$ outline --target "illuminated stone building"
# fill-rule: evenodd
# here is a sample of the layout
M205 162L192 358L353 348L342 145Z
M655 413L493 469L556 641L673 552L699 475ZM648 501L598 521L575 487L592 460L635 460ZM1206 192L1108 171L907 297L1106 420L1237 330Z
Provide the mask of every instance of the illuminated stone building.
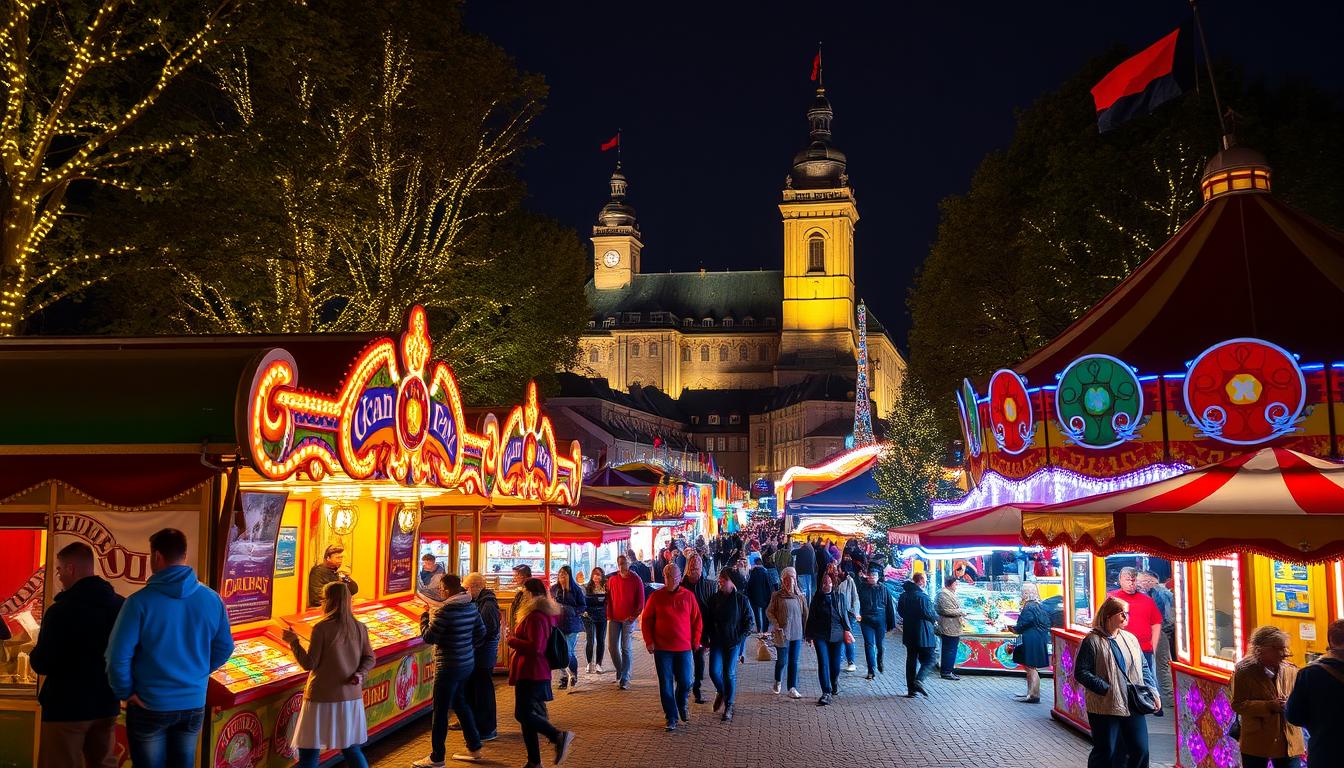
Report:
M852 423L856 353L855 227L860 217L844 154L832 144L832 107L820 87L807 114L811 142L795 156L779 205L784 234L781 270L645 273L640 270L644 240L628 195L628 181L619 165L610 180L610 197L593 228L594 277L585 287L592 316L581 342L582 358L574 373L604 381L611 390L633 393L652 386L678 402L693 440L741 479L777 476L791 464L814 464L843 448L842 421ZM883 327L868 313L869 379L875 414L886 415L900 387L906 363Z

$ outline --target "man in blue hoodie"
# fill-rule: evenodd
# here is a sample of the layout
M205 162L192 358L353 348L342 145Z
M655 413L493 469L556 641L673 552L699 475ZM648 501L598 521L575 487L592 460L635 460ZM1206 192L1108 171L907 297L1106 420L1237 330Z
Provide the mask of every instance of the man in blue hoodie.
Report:
M112 630L106 655L108 680L117 699L127 702L126 731L132 763L138 768L193 768L199 735L203 721L208 676L228 660L234 647L224 603L218 594L199 582L193 569L185 564L188 544L185 534L175 529L162 529L149 538L151 577L144 588L127 598Z

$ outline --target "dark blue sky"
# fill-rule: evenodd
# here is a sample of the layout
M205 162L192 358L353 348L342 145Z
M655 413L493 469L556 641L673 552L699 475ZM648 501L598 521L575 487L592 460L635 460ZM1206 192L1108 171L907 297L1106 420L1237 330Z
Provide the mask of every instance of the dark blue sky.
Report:
M835 112L834 141L846 154L860 209L856 248L858 291L903 347L909 323L905 303L910 280L936 234L939 200L964 191L982 156L1010 141L1015 113L1077 72L1087 60L1118 44L1137 51L1176 27L1189 10L1185 0L1113 0L1106 2L749 3L649 2L613 3L468 0L467 25L501 44L525 70L545 75L551 94L534 133L544 144L525 158L531 207L587 234L606 196L614 154L598 152L599 144L623 128L624 164L645 242L644 271L779 268L782 258L778 202L793 154L806 144L810 66L817 41L824 41L826 84ZM1213 57L1235 60L1253 74L1275 79L1303 74L1332 89L1344 88L1340 33L1344 26L1344 3L1207 0L1200 5ZM1210 126L1210 152L1218 133Z

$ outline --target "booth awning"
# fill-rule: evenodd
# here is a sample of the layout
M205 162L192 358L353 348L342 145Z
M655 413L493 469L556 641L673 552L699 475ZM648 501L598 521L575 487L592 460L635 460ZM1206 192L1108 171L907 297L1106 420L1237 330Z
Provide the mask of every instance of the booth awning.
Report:
M888 543L901 546L918 546L926 549L975 546L1002 546L1013 547L1022 545L1022 517L1024 511L1037 509L1039 505L1002 505L958 513L931 520L888 529Z
M199 454L76 454L0 455L0 503L47 482L55 482L73 489L101 506L117 509L148 509L181 497L210 481L220 470L204 465Z
M795 536L816 535L830 535L846 537L866 537L867 531L857 519L836 517L838 518L810 518L791 533Z
M871 467L854 475L843 481L806 496L788 501L785 510L790 514L848 514L863 513L878 503L876 496L878 488Z
M1267 448L1140 487L1022 512L1022 534L1029 542L1051 546L1063 544L1104 554L1124 550L1140 550L1179 560L1200 559L1238 551L1252 551L1285 560L1308 563L1344 557L1344 466L1281 448Z
M647 500L643 503L633 500L628 500L589 488L585 490L574 510L587 519L618 525L626 526L648 520L651 514Z

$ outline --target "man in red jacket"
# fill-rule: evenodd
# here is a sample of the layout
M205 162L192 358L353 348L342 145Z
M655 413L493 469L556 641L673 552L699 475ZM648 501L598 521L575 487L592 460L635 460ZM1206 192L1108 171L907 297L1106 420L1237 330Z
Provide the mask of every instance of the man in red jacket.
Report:
M648 651L654 654L661 703L666 719L666 731L676 731L678 716L682 722L688 722L688 696L692 674L692 651L699 646L703 627L702 616L695 596L688 590L681 587L681 573L675 564L667 564L663 570L665 586L651 595L647 602L641 625L642 634Z
M629 688L632 660L632 635L635 623L645 606L644 580L631 570L629 556L621 555L617 559L618 571L607 579L607 632L609 652L619 686L623 691Z

